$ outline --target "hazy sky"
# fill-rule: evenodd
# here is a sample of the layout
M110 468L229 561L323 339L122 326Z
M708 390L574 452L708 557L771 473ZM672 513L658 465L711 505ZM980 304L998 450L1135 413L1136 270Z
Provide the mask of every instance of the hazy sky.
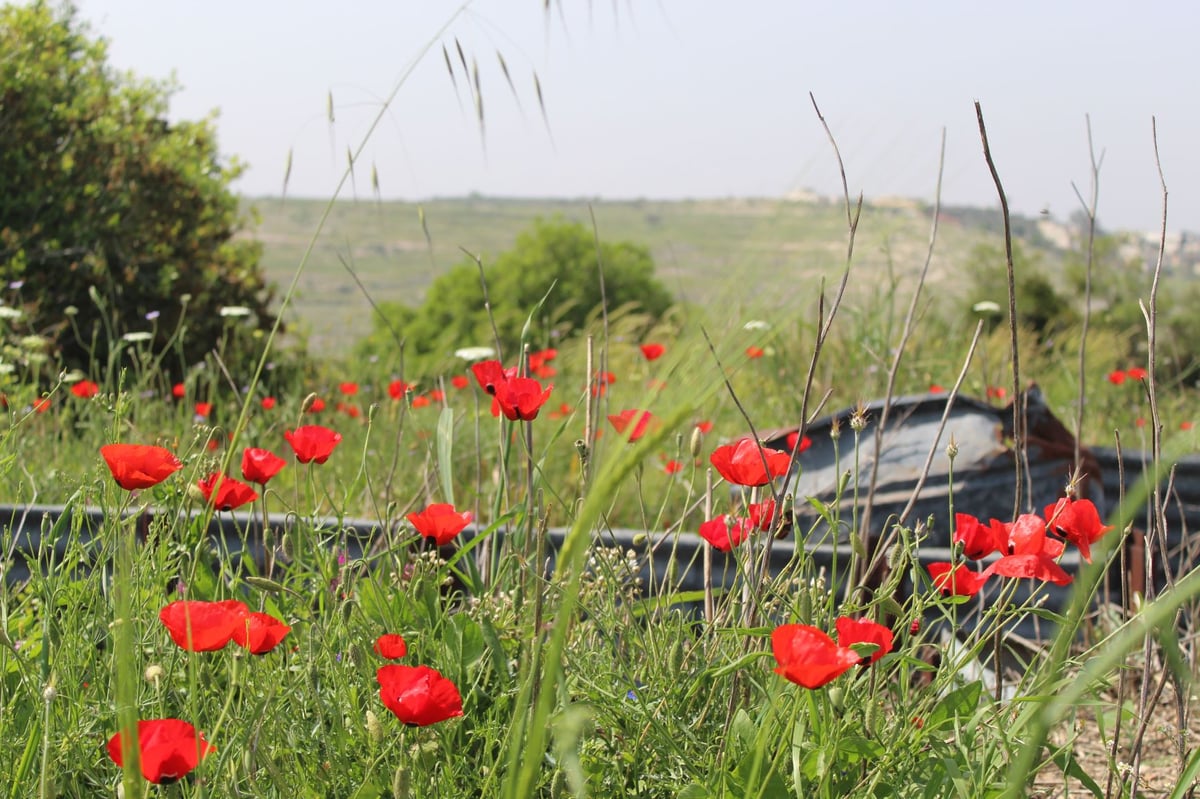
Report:
M547 15L540 0L483 0L465 5L437 0L147 2L143 0L78 0L82 17L110 41L111 62L147 77L175 76L181 88L172 101L172 117L193 118L219 108L220 148L250 165L238 188L249 196L280 193L290 149L294 155L288 193L328 198L345 168L348 148L364 147L355 172L359 196L369 195L372 164L384 197L412 199L467 194L625 198L779 196L803 187L840 195L836 162L807 94L813 92L841 148L852 193L934 198L941 130L947 135L943 202L995 206L997 197L982 155L973 102L982 102L993 154L1013 209L1032 214L1045 208L1062 220L1079 206L1070 184L1087 194L1090 185L1085 116L1090 114L1097 152L1103 151L1098 215L1106 226L1157 230L1162 202L1153 154L1151 118L1157 116L1159 149L1170 194L1169 228L1200 230L1200 45L1200 4L1107 2L803 2L799 0L556 0ZM477 62L487 126L481 137L470 88L457 57L456 38L469 65ZM397 86L395 97L375 132L362 144L371 121ZM541 80L550 132L542 121L534 90L534 72ZM443 45L454 59L457 92L443 60ZM516 97L505 82L497 52L503 56L516 88ZM335 122L326 116L331 91Z

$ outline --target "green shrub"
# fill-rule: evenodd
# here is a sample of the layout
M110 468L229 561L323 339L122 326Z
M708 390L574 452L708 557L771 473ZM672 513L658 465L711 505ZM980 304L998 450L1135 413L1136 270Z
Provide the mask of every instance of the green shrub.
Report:
M556 219L540 221L518 236L512 248L484 266L483 275L504 356L511 358L519 349L523 329L534 312L527 340L536 348L588 330L605 306L610 313L620 308L636 309L653 324L675 301L654 275L654 263L647 248L628 242L600 242L598 250L591 231L580 223ZM471 345L491 345L495 339L485 306L479 266L469 257L431 283L422 305L414 310L384 303L380 308L387 321L377 318L374 331L358 345L359 355L369 356L395 351L393 329L406 340L406 352L419 360L446 356L458 348ZM603 294L597 260L603 267Z
M86 368L93 363L107 363L124 333L152 332L155 352L170 347L174 355L161 363L176 374L220 345L229 323L218 311L223 307L246 307L254 324L263 329L274 322L259 262L260 244L239 234L244 223L230 185L243 169L237 162L221 160L211 119L173 123L165 118L172 85L119 74L108 66L105 41L93 38L72 7L57 8L41 2L0 8L0 127L6 145L0 151L0 276L11 288L4 301L20 307L30 330L46 337L65 365ZM174 335L183 325L187 335Z

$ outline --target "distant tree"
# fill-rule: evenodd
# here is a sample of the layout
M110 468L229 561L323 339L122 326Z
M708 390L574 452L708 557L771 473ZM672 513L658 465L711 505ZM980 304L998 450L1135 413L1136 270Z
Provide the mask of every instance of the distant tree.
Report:
M270 296L259 267L260 244L240 235L244 222L229 184L242 172L241 164L221 160L211 119L171 124L166 117L172 86L115 72L107 63L106 42L91 35L73 7L36 2L0 7L0 234L0 279L21 289L4 295L8 302L20 302L30 329L50 339L66 364L87 368L92 358L104 363L111 348L125 332L157 330L154 346L162 348L181 320L187 332L174 343L180 356L164 359L164 368L181 368L204 357L218 342L228 321L218 313L223 306L246 307L252 323L266 328L274 321L268 306ZM73 320L63 313L74 307Z
M535 348L586 329L597 319L605 302L610 312L620 308L633 308L655 320L675 303L671 295L654 276L654 263L647 248L628 242L601 242L598 252L591 230L579 223L556 219L536 221L531 230L519 234L512 248L484 266L483 274L497 329L506 356L511 358L518 350L527 320L533 319L527 339ZM492 344L494 337L486 309L478 264L468 258L432 282L420 307L409 313L393 307L387 315L390 326L403 333L408 353L417 356L449 353L462 346ZM360 345L360 354L378 352L393 338L386 325L377 319L375 331ZM601 264L604 289L601 293Z

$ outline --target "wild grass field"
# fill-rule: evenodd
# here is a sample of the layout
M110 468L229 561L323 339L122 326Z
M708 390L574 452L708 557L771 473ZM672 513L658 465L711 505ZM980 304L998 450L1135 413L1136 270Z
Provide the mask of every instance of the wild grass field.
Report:
M516 236L538 218L577 220L591 228L594 214L597 232L604 240L637 242L650 248L661 280L680 299L706 308L731 299L748 313L761 309L779 313L806 308L823 278L831 286L844 266L845 211L839 200L733 199L693 201L530 200L472 197L411 202L342 200L333 207L300 282L291 321L310 332L309 343L316 354L338 356L371 329L371 306L342 263L351 265L372 299L418 305L430 280L464 259L463 249L486 260L511 247ZM855 263L864 280L855 281L854 292L893 278L912 284L924 258L929 234L929 210L922 202L906 201L865 205ZM288 284L325 208L324 200L267 197L244 200L262 220L252 232L264 244L263 266L270 281ZM997 243L996 215L984 226L977 213L959 215L946 208L938 246L930 266L931 280L939 292L960 296L965 284L956 271L976 245ZM1045 257L1044 267L1051 273L1059 271L1062 254L1036 232L1036 220L1024 220L1022 246Z
M258 287L246 276L254 251L232 238L232 171L215 170L204 125L164 125L153 86L107 85L100 48L80 41L70 13L35 4L3 7L2 42L51 69L0 70L0 78L47 79L22 95L38 111L54 91L89 86L86 100L27 115L30 148L12 157L30 179L91 180L77 195L105 210L114 189L166 177L192 189L197 213L179 221L154 196L120 195L141 218L129 248L151 227L164 236L124 270L37 236L54 216L72 237L118 236L129 217L30 198L32 223L0 232L19 245L0 282L0 489L9 504L0 551L0 793L13 797L191 797L775 799L818 797L1191 797L1200 772L1195 686L1200 579L1177 463L1197 451L1193 285L1174 277L1164 249L1130 266L1114 240L1096 237L1095 201L1067 251L1045 249L1024 220L903 203L782 201L558 203L477 198L416 204L259 199L267 276L280 285L292 336L211 290ZM579 218L596 239L646 241L679 304L656 319L634 307L589 309L584 324L535 337L543 287L518 311L531 321L507 352L476 274L444 318L482 309L494 335L453 342L411 370L398 340L357 358L351 345L374 327L372 302L413 301L466 250L490 261L537 215ZM966 490L955 415L921 446L917 484L937 465L946 502L922 518L870 512L878 464L906 416L891 413L900 394L973 407L989 421L987 457L1007 467L997 489L1013 510L996 519ZM1089 495L1088 453L1068 439L1137 451L1111 497ZM1022 397L1034 382L1063 426L1050 441L1031 441ZM959 278L980 243L1000 254L975 265L992 295L968 298ZM796 478L831 450L835 485L810 497ZM1060 469L1034 486L1029 453L1054 444ZM73 148L125 125L137 134L76 159ZM193 270L158 269L175 248L207 254ZM90 268L106 276L56 304L57 292ZM133 142L152 141L182 163L144 158ZM97 125L90 114L110 99L121 124ZM820 415L851 408L814 440ZM75 137L49 124L79 112Z

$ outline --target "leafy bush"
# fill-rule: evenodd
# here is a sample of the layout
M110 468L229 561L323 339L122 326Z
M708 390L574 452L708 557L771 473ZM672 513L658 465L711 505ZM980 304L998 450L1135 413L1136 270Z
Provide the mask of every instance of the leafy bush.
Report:
M274 322L259 262L260 244L238 235L244 223L229 184L242 172L241 164L221 161L211 120L171 123L165 118L172 85L116 73L106 64L106 42L93 38L70 6L58 9L41 2L0 8L0 128L6 145L0 149L0 277L17 290L7 301L19 305L30 331L46 337L67 366L108 362L124 333L152 332L155 352L170 347L177 355L162 364L176 373L217 347L228 325L218 310L226 306L244 307L259 328Z
M671 295L654 276L654 263L647 248L628 242L600 242L598 249L591 231L580 223L558 219L536 221L532 229L519 234L512 248L484 266L483 277L504 355L510 356L518 350L525 325L534 311L528 340L538 346L587 330L605 307L611 312L631 306L655 321L675 302ZM406 340L407 351L414 356L443 355L463 346L491 344L495 339L485 306L479 266L469 257L432 282L421 307L411 311L395 305L381 305L386 321L377 318L375 330L358 346L361 355L372 355L393 350L393 330ZM603 273L603 295L601 287L599 260Z

